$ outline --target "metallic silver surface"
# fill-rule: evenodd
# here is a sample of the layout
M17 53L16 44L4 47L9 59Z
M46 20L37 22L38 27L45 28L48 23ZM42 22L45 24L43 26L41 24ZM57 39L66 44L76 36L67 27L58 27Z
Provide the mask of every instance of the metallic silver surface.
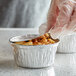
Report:
M59 43L58 41L58 43L46 45L40 45L30 46L20 45L12 43L12 44L14 47L14 55L15 61L18 66L32 68L41 68L51 66L53 66L55 57L55 52L56 54L57 47ZM14 41L18 40L17 41L23 37L24 37L23 40L24 38L27 39L27 36L28 36L28 39L30 39L36 36L36 35L31 36L33 35L25 35L25 36L20 37L20 36L12 38L12 39L9 40L11 41L13 41L16 40Z
M60 53L76 53L76 34L72 34L74 35L63 36L65 37L61 38L60 43L59 43L57 51Z

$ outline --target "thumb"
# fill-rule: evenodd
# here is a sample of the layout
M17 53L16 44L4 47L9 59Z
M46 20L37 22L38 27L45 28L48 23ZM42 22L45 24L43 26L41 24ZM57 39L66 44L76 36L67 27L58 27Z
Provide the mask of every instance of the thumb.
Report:
M45 24L41 24L39 28L39 32L41 35L45 33L46 33L47 25L47 23L43 23Z

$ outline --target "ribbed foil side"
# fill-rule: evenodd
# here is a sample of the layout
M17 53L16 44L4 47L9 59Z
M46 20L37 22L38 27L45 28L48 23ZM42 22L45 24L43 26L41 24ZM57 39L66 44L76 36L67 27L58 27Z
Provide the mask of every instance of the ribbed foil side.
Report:
M72 34L74 35L69 35L62 38L61 38L60 42L58 46L57 52L66 53L72 53L76 52L76 34Z
M35 46L25 46L15 45L14 50L14 57L17 64L19 66L33 68L38 68L52 66L54 62L56 50L57 50L58 43L51 45Z

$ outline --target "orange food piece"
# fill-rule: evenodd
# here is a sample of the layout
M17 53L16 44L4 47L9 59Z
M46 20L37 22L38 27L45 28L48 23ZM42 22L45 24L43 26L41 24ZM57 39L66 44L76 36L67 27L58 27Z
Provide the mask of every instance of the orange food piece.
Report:
M54 40L50 39L48 39L48 42L54 44L56 42Z
M50 34L46 33L43 35L47 38L50 38Z
M17 44L23 45L25 42L26 41L22 41L18 42L14 42Z
M34 42L33 45L42 45L42 43L38 42Z
M33 43L30 39L29 42L26 42L22 45L33 45Z
M25 45L45 45L50 44L54 44L56 42L49 36L51 35L47 33L43 35L34 39L26 41L16 42L16 44Z

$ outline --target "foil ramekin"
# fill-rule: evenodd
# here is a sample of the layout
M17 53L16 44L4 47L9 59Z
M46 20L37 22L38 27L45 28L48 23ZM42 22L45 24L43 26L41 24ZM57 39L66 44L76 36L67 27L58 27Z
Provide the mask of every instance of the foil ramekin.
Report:
M13 43L13 42L18 41L22 41L23 39L28 40L26 39L31 39L38 36L39 35L27 35L23 36L19 36L11 38L10 41L11 43L14 48L14 58L17 65L22 67L35 68L41 68L51 66L53 66L56 52L57 51L57 47L59 43L60 42L54 43L56 44L42 45L33 45L31 46L21 45Z
M64 37L60 39L60 42L58 46L57 52L60 53L76 53L76 34L71 34L73 35L64 36Z

